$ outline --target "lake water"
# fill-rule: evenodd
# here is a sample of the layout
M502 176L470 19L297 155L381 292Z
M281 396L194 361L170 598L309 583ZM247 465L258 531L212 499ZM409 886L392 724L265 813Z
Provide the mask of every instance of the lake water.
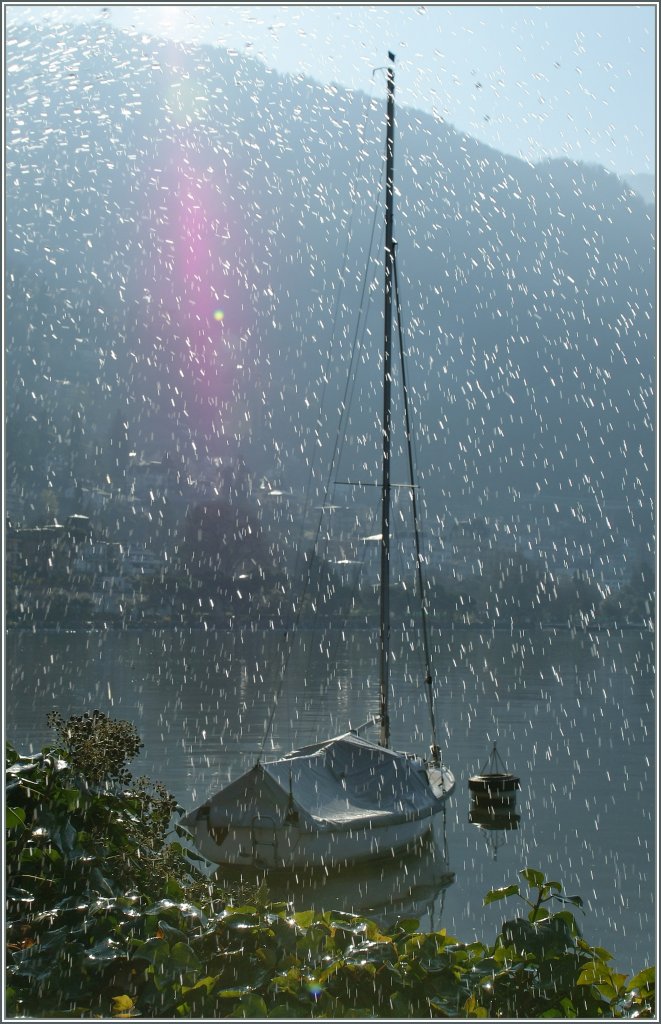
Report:
M482 897L491 888L511 883L525 865L539 869L585 900L585 918L577 911L587 940L612 950L617 967L629 973L655 961L656 912L655 901L656 815L654 637L636 632L588 635L537 631L523 633L458 631L433 635L439 741L458 784L437 830L435 853L331 880L315 881L293 891L297 902L333 902L352 886L375 902L386 893L399 913L413 907L425 927L443 927L464 941L493 939L502 920L517 913L516 900L482 907ZM45 717L54 706L65 716L95 708L135 723L146 746L133 771L163 781L187 810L255 762L273 709L273 727L264 753L275 755L358 725L378 711L377 635L370 631L301 632L290 650L283 634L248 629L231 632L188 632L10 633L7 638L6 737L23 752L33 752L52 740ZM394 644L392 746L424 754L429 747L428 716L416 633L401 633ZM521 776L518 830L489 832L469 823L468 777L483 766L495 741L508 769ZM437 848L443 844L453 879L448 883ZM273 705L283 670L289 682Z

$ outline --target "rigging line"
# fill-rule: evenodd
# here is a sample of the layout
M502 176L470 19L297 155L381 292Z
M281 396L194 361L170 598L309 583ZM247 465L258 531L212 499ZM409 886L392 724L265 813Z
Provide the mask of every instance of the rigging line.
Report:
M285 634L287 644L282 664L280 681L274 697L257 760L261 760L268 739L271 733L278 703L281 696L293 650L293 641L289 638L297 631L305 602L310 587L313 567L316 563L316 556L323 517L323 509L327 502L331 486L335 462L338 451L338 437L342 435L340 428L336 436L331 466L327 479L313 545L310 557L306 558L307 564L303 587L289 635ZM350 380L356 375L352 371L357 350L360 327L360 320L364 304L369 256L373 248L378 209L376 201L367 264L364 274L359 310L350 361L350 370L345 387L344 402L345 410L349 408L346 399ZM312 488L314 457L318 454L315 447L308 481L301 530L302 535L307 516ZM332 346L329 345L321 398L321 407L323 408L332 355ZM348 252L351 239L351 227L355 210L355 206L351 213L350 222L342 265L342 272L346 272L348 261ZM333 321L331 336L335 336L339 311L342 288L339 288ZM366 129L372 105L368 104L364 116L364 132ZM300 564L300 553L303 549L302 542L298 548L295 566L297 571ZM345 284L340 272L340 283Z
M357 317L345 387L340 406L341 412L325 490L311 557L308 576L308 584L312 573L312 564L318 552L323 510L339 483L334 477L339 469L347 433L347 423L352 403L357 374L356 365L366 325L370 299L365 301L368 284L369 269L375 242L378 218L380 210L375 198L369 246L363 276ZM358 581L367 555L367 550L364 546L360 567L353 576L352 595L356 593ZM379 185L382 189L385 172L384 165ZM340 645L337 637L336 646Z
M315 550L321 526L323 507L327 502L333 485L333 477L340 459L342 443L340 439L346 434L346 420L351 403L351 396L356 375L354 368L360 344L361 328L360 323L361 317L366 316L365 298L370 255L373 249L378 210L378 205L375 201L375 206L368 253L368 258L364 272L358 313L349 362L349 370L340 407L341 413L322 501L322 509L315 538ZM330 378L330 369L332 349L329 345L328 354L320 405L323 408L327 384ZM335 335L341 295L339 290L332 335ZM350 233L346 242L343 270L347 269ZM364 119L366 127L370 111L369 106L365 113ZM315 447L314 456L318 454ZM308 506L306 501L305 512Z
M361 316L366 322L367 312L365 301L370 254L373 250L378 211L376 199L366 266L364 273L357 317L344 392L340 405L341 413L325 486L307 573L304 592L301 602L301 612L304 599L311 582L313 569L318 561L319 541L323 519L323 512L330 499L335 487L334 477L339 467L356 378L356 366L361 340L361 336L365 329L365 321L361 329ZM330 376L331 358L332 350L330 345L320 404L323 410L325 400L326 389ZM370 103L365 111L363 122L363 133L365 135L372 106ZM350 237L348 234L343 267L344 272L347 268ZM336 324L341 295L339 290L332 336L336 335ZM310 647L308 662L308 671L311 663L312 647ZM350 217L352 223L355 210L355 206ZM307 521L307 500L304 514ZM300 614L296 619L296 626L300 618ZM318 454L316 447L314 455ZM341 275L340 280L345 283Z
M366 326L369 303L366 298L371 257L374 248L379 212L379 204L375 201L367 258L363 274L359 305L344 391L340 405L340 417L322 503L322 510L319 517L308 575L308 583L312 572L312 562L318 552L323 510L339 482L334 479L340 464L346 438L348 417L352 404L357 374L356 369L357 360ZM355 595L359 578L366 558L367 551L364 547L360 566L354 574L351 592ZM380 186L383 182L384 168L382 172ZM336 642L339 645L339 636Z
M356 364L366 326L367 318L371 296L365 304L368 276L376 233L377 220L380 212L378 204L375 200L373 218L367 259L364 270L355 331L345 388L341 404L341 414L331 466L330 478L336 470L341 460L346 434L346 423L352 403L357 374L354 368ZM381 175L380 187L382 186L385 173L385 167ZM361 318L363 322L361 329Z
M424 656L426 673L425 681L428 698L432 740L432 757L435 762L440 762L440 751L437 740L433 695L433 682L428 623L428 604L420 537L420 525L416 492L413 445L407 383L400 298L398 284L396 246L393 261L393 272L397 325L399 345L402 387L404 407L409 475L410 482L414 531L417 576L420 598Z
M280 679L267 721L257 761L261 761L267 741L272 731L275 715L287 675L287 671L293 650L293 635L297 632L306 598L310 587L315 554L318 544L324 507L328 492L327 486L318 521L313 548L309 558L306 553L302 541L308 516L314 474L313 470L317 451L315 447L311 461L300 529L300 542L297 548L294 572L295 579L299 577L301 557L305 559L307 564L302 591L299 599L291 629L284 635L287 642L281 670ZM335 333L341 294L341 289L339 289L334 315L332 337ZM346 269L346 265L351 233L349 230L341 268ZM323 375L324 382L321 397L322 409L329 373ZM331 359L331 347L329 346L327 357L327 371ZM353 218L353 210L350 220L350 229ZM342 282L342 273L339 278Z
M297 554L294 571L295 577L299 576L300 559L303 548L302 539L305 530L311 498L314 475L314 467L320 449L315 445L312 453L300 529L300 536L301 540L297 548ZM331 338L335 337L344 282L344 275L347 269L348 259L348 252L351 238L354 210L352 209L349 222L349 228L339 274L340 286L338 290L333 319ZM320 410L324 409L326 391L329 378L329 372L332 355L332 346L329 344L326 356L326 366L322 376L323 384L320 397ZM321 421L317 420L318 425L321 426Z
M361 317L366 320L367 314L365 299L370 258L374 244L377 219L379 211L378 203L374 196L374 211L368 251L368 257L364 271L357 316L344 392L340 405L340 419L336 435L334 447L329 466L329 471L324 499L325 504L331 487L334 474L341 458L343 439L346 433L346 427L356 375L354 368L360 346L361 335L365 329L365 323L361 326ZM366 134L367 125L373 106L369 103L365 112L363 122L363 134ZM330 377L330 347L329 356L324 384L324 393L326 383ZM368 200L373 197L368 195Z
M335 482L336 486L344 486L366 488L381 488L383 484L374 482L355 480L337 480ZM419 490L419 485L409 483L404 484L402 483L391 483L390 487L392 490L401 489L411 490L414 488Z
M363 280L359 311L349 364L349 369L343 397L341 415L323 496L305 582L303 595L296 620L296 626L300 618L300 611L311 581L312 569L317 555L323 517L323 511L329 500L334 484L333 477L337 470L342 448L340 441L346 431L346 420L351 403L350 398L350 387L355 381L355 374L354 369L360 338L360 321L364 311L364 303L370 258L374 242L379 205L375 204L370 243Z
M345 288L345 276L348 269L348 253L352 237L354 216L356 207L355 202L351 210L344 252L338 275L340 280L332 323L331 340L336 337L337 327L342 295ZM301 532L302 537L309 507L310 494L312 487L314 464L318 456L318 446L314 445L311 461L303 513ZM329 380L333 351L332 344L329 344L326 355L326 362L325 369L322 375L323 385L320 398L320 410L324 409L326 391ZM367 104L363 117L362 134L366 134L367 126L370 115L371 104ZM298 554L302 549L302 543L298 548L295 572L298 568L299 562ZM361 136L361 128L359 124L357 135ZM356 343L354 338L354 348Z
M328 655L329 663L336 665L338 660L337 655L340 644L343 640L343 628L350 629L350 612L347 612L341 619L342 627L331 631L331 640L328 650ZM363 544L362 553L352 571L348 574L350 578L350 592L352 600L352 608L355 598L360 594L361 590L359 583L364 571L365 562L367 557L367 545ZM310 647L310 656L311 658L312 645Z

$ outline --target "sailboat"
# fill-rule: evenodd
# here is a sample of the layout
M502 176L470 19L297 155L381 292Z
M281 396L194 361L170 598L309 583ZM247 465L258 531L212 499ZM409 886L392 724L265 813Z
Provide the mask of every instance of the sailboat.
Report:
M262 760L184 817L181 824L189 831L198 850L210 863L274 868L323 867L355 864L398 853L418 843L432 830L434 818L443 808L456 783L453 774L444 764L436 741L425 605L422 599L427 672L425 682L429 698L433 741L429 758L391 749L389 708L390 626L391 443L392 437L391 395L393 299L397 285L393 231L395 110L394 57L390 52L387 76L385 219L382 462L381 496L379 657L380 663L380 706L378 742L366 738L363 727L311 744L273 760ZM422 560L416 526L417 567L422 594ZM410 482L416 524L415 487ZM410 437L406 395L407 433ZM409 447L409 469L413 471Z

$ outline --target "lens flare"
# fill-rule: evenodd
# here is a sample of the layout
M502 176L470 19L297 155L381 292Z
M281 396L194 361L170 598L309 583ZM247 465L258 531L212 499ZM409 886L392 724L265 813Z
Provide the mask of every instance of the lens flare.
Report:
M218 322L223 322L225 313L221 310L217 310L213 312L213 316L214 320Z
M323 987L319 984L312 981L309 981L305 986L309 994L315 1001L319 999L323 991Z

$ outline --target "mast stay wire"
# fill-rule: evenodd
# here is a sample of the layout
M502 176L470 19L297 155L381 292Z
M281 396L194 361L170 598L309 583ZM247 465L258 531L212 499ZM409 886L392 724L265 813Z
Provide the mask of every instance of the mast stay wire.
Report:
M284 633L288 642L281 665L279 683L274 696L257 759L257 764L261 761L267 741L272 731L275 715L283 689L294 646L291 637L297 631L311 582L313 569L317 561L318 548L324 512L333 489L334 478L342 451L340 440L344 435L356 374L354 369L361 342L366 326L367 310L370 302L365 303L369 267L373 248L379 209L375 198L368 256L363 276L361 293L346 383L341 406L341 414L328 473L310 557L303 555L306 560L306 569L303 586L295 612L292 627ZM301 534L306 521L311 497L314 459L318 453L315 446L309 475L301 527ZM355 206L352 210L340 275L340 283L344 286L343 274L346 269ZM332 346L329 345L320 404L323 408L332 354ZM340 287L334 313L332 335L335 336L342 292ZM365 113L365 127L373 104L371 103ZM302 543L298 548L296 567L299 563Z
M428 603L426 581L423 569L423 558L420 535L420 521L418 509L415 469L416 460L409 407L409 394L407 382L401 307L397 270L397 254L395 245L393 259L393 272L397 329L399 345L400 365L405 421L405 430L414 533L416 562L416 573L420 598L420 608L425 668L425 688L427 692L432 740L431 754L433 763L442 764L441 754L437 740L434 708L432 664L429 638Z

